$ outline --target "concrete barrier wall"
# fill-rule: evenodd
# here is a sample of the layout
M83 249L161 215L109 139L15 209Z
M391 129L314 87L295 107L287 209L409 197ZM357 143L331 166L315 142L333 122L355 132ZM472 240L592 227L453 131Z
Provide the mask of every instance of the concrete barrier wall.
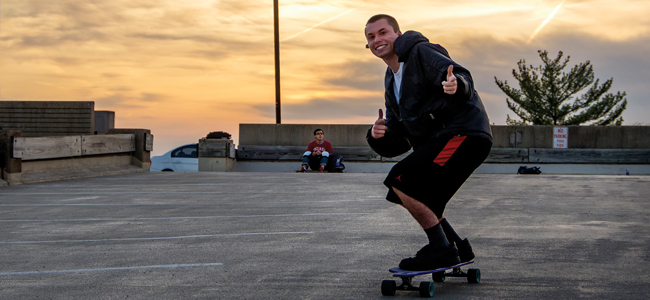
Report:
M305 146L314 139L313 132L317 127L325 131L325 139L331 142L334 147L360 147L367 146L365 138L367 130L373 125L369 124L333 125L324 124L240 124L239 145L278 146ZM650 149L650 126L569 126L569 141L568 148L573 149ZM553 126L492 126L493 138L493 148L553 148Z
M21 131L23 137L53 136L65 136L72 135L93 134L95 129L95 123L94 102L81 101L0 101L0 128L11 130Z
M629 166L650 164L650 126L569 126L569 149L553 149L553 126L492 126L494 141L492 150L485 162L493 164L565 164L584 165L588 164L607 165L624 165ZM393 163L400 160L411 152L395 157L382 157L370 149L365 140L366 132L372 125L281 124L240 124L240 143L237 153L237 161L274 161L299 161L306 146L313 138L313 129L320 128L324 130L326 140L332 142L335 153L342 155L347 162L374 162Z
M318 128L322 129L325 134L325 139L331 142L335 146L368 146L365 138L367 130L372 126L363 124L349 125L315 124L240 124L239 133L239 145L246 145L273 146L302 146L306 147L308 143L314 140L314 130Z
M650 149L650 126L567 126L569 131L568 144L568 149ZM494 148L553 148L553 126L492 126Z

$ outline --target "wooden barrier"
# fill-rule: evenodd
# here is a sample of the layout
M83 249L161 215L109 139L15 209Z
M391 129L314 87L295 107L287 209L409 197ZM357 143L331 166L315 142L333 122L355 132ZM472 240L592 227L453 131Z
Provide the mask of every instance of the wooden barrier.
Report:
M232 140L227 138L201 138L198 143L198 172L231 172L235 165L236 151L235 146Z
M584 164L650 164L650 149L560 149L538 148L493 148L485 162L490 163L561 163ZM300 161L305 150L304 146L274 146L240 145L237 154L237 160L246 161ZM400 156L389 158L380 156L369 147L334 147L334 153L341 155L345 161L368 162L395 162L399 161L412 152L410 151Z
M115 134L111 135L94 135L51 137L15 137L13 147L13 158L20 158L23 160L30 160L60 158L71 157L86 155L91 155L115 153L130 152L135 151L135 138L134 134Z
M534 148L529 150L530 153L528 161L532 163L562 163L585 164L646 164L650 163L650 149L558 149Z
M24 160L41 159L78 156L81 155L81 136L66 136L62 137L15 137L13 140L13 158L19 158Z
M303 146L270 146L247 145L243 146L240 146L237 152L237 160L281 160L285 161L302 160L302 156L307 149ZM381 161L381 157L368 147L337 147L333 150L338 154L342 156L348 161Z
M492 148L490 153L488 157L484 162L491 163L521 163L529 161L529 149L517 148Z
M198 145L199 157L222 157L235 158L235 152L236 154L235 146L232 140L226 139L207 139L205 138L200 140Z
M150 167L150 152L153 147L153 137L148 129L111 129L110 134L102 135L85 135L38 137L23 137L21 131L0 130L0 171L1 179L10 185L92 176L148 171Z
M54 180L79 176L91 176L99 174L139 171L148 171L150 167L150 153L153 149L153 136L148 129L114 129L114 112L95 112L93 101L0 101L0 181L16 184ZM109 134L95 135L95 113L106 113L110 120L104 120L101 132Z
M82 136L81 151L84 155L106 154L111 153L131 152L135 150L135 134L110 134L108 135L102 135Z

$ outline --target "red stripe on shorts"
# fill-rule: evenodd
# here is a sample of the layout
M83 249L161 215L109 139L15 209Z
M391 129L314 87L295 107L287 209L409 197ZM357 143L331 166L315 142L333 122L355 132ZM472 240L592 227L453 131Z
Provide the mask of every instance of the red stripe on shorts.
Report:
M445 166L443 165L448 161L458 148L464 140L465 140L466 136L454 136L446 145L443 149L434 160L433 162L441 166Z

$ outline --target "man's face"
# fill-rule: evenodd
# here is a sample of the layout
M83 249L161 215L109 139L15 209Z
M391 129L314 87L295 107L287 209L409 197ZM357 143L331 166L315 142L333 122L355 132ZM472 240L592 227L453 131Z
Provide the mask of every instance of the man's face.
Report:
M323 140L324 139L324 135L323 131L317 131L315 135L315 139L319 141L319 142Z
M386 59L392 55L396 55L394 49L394 41L401 35L401 31L395 32L392 26L384 19L381 19L375 22L367 24L365 32L369 47L372 53L379 58Z

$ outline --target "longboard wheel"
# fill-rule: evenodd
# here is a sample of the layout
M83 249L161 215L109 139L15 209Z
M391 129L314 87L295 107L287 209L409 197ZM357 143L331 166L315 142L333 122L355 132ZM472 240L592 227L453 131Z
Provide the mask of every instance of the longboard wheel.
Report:
M422 297L433 297L434 295L434 286L433 282L428 282L424 281L426 282L421 282L419 288L419 295Z
M432 280L435 282L444 282L445 280L445 273L444 271L442 272L432 273Z
M468 269L467 275L467 279L469 283L479 283L481 275L480 274L480 270L478 269Z
M381 287L381 291L383 296L394 296L396 291L396 282L392 280L383 280L382 283Z

